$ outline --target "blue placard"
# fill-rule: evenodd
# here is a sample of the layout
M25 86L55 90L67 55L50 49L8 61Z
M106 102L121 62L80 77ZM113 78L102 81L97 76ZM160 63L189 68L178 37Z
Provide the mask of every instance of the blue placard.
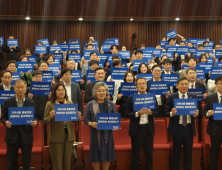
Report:
M196 78L199 78L201 80L205 80L205 68L196 67L196 69L195 67L197 76Z
M128 96L136 94L138 94L138 89L137 91L135 83L127 83L121 82L120 90L120 94L123 94L123 96Z
M143 55L143 59L147 59L147 61L152 61L153 59L153 52L144 52Z
M44 43L42 44L48 47L49 45L49 40L47 39L41 39L36 41L38 42L36 43L40 42Z
M147 47L144 49L139 49L142 50L144 52L150 53L154 53L153 52L155 49L155 47Z
M32 95L41 96L48 96L50 94L51 90L51 82L36 82L32 81L31 84L30 88L30 92Z
M74 40L77 42L75 43L79 43L79 39L69 39L69 44L71 44L71 41Z
M104 43L113 44L115 44L115 41L113 40L104 40Z
M189 38L188 41L189 41L194 45L196 45L198 40L198 38Z
M73 49L81 51L81 43L71 43L73 44L69 44L69 50L73 50Z
M14 85L14 82L19 79L21 79L21 75L20 72L15 72L17 73L12 73L12 78L11 85Z
M53 63L54 64L59 64L60 62L60 58L56 57L55 58L55 59Z
M213 46L211 45L205 45L204 48L204 50L206 50L210 53L214 52L213 51Z
M210 76L212 80L213 79L216 79L216 77L219 77L217 76L222 75L222 67L212 67Z
M55 107L55 121L78 121L78 104L56 104L54 105Z
M149 84L149 88L148 86L149 90L149 93L154 93L156 95L166 95L169 90L169 86L168 82L164 81L150 81Z
M168 81L170 85L171 86L175 87L177 84L177 79L179 78L179 74L162 74L162 78L164 81Z
M177 36L176 30L174 30L176 29L172 30L168 32L166 32L167 39L168 38L172 38Z
M69 44L58 43L60 44L57 45L61 45L61 50L64 51L69 51Z
M37 62L36 57L37 56L28 56L29 62L37 63L35 62Z
M156 57L161 57L161 49L154 49L153 53L155 56Z
M209 73L210 72L212 67L213 67L213 63L199 63L198 66L201 67L205 68L205 73Z
M160 41L161 48L165 48L167 44L168 45L169 44L168 41Z
M200 59L199 58L200 55L205 53L209 51L205 50L197 50L195 56L196 54L196 59Z
M222 57L222 50L215 50L215 56L218 60L221 55Z
M84 50L83 53L85 61L86 60L90 60L90 53L92 52L96 52L98 55L98 50Z
M61 71L61 67L60 64L51 64L53 65L50 64L48 69L49 71L53 71L53 76L58 76L58 74L59 76L58 71Z
M43 45L44 46L40 45L35 45L35 54L41 54L39 53L47 54L47 46Z
M42 71L42 82L52 82L53 78L53 72L51 71Z
M108 57L108 62L111 63L112 61L112 57L114 56L118 56L122 62L122 55L120 54L110 54L112 55Z
M143 108L147 108L151 110L155 110L156 108L156 99L155 94L151 93L149 94L139 94L133 95L134 111L139 111Z
M111 38L111 40L114 40L114 44L118 46L119 46L119 38Z
M204 88L198 88L194 89L189 89L188 92L193 94L197 96L197 100L198 102L202 102L203 100Z
M213 110L215 114L213 115L213 119L216 120L222 120L222 103L213 103Z
M123 80L123 78L125 74L128 70L127 68L111 68L111 77L115 80Z
M35 117L34 118L35 112L35 108L33 107L9 107L8 110L9 116L8 114L9 121L9 123L10 121L12 125L31 125L31 122L34 121Z
M91 82L95 82L96 80L94 76L94 70L87 70L86 73L86 83L89 79Z
M107 82L109 81L105 82L107 85L109 90L109 94L110 96L114 95L115 86L115 82Z
M52 45L48 46L50 47L50 53L54 53L55 50L58 50L60 53L62 51L61 46L62 45Z
M215 64L217 64L217 67L222 67L222 61L219 61Z
M81 70L72 70L72 77L71 81L76 83L80 83L81 77Z
M56 57L54 58L59 58L59 61L63 61L63 53L54 53L52 54Z
M104 59L100 59L99 63L99 67L105 68L104 67L105 60ZM112 66L112 65L111 64L111 66Z
M144 57L143 60L133 60L133 67L134 65L133 71L138 71L138 67L140 64L141 63L146 63L148 66L148 61L145 61Z
M68 60L71 59L72 59L77 63L81 61L81 54L80 53L76 54L69 54L68 52Z
M118 53L123 56L121 57L124 59L129 59L130 57L130 51L119 51Z
M187 70L185 69L189 68L188 64L183 64L182 66L182 70Z
M100 60L105 60L111 56L113 55L111 54L99 54L98 56Z
M120 129L120 120L121 114L117 113L97 113L97 124L98 122L97 130L113 130L117 128Z
M7 91L9 90L0 90L0 105L4 105L5 100L14 96L15 96L15 91L13 90Z
M173 57L174 52L168 52L164 51L166 52L161 52L161 58L164 54L165 55L170 59L174 58Z
M110 48L113 44L114 46L114 44L103 43L102 46L102 51L106 52L110 52Z
M207 57L207 63L214 63L214 58L213 57L209 57L208 59Z
M8 47L13 46L18 47L18 39L7 39L7 45Z
M195 54L196 54L197 50L197 48L195 47L189 47L189 53L190 51L192 55Z
M3 45L4 43L4 37L0 37L0 45Z
M208 41L210 46L214 46L214 41Z
M176 99L175 97L174 102L174 107L177 111L178 112L174 115L194 115L196 110L197 110L197 98L181 99Z
M179 56L182 55L187 55L188 52L176 52Z
M153 79L153 75L151 74L137 74L136 76L137 78L142 77L144 77L146 80L147 81L151 79Z
M202 44L203 44L204 41L207 41L207 39L198 39L197 41L197 45Z
M172 47L168 47L167 50L167 51L172 52L176 52L179 46L170 46Z
M17 71L19 74L22 70L23 73L29 72L27 71L33 72L33 67L34 63L32 62L30 62L26 61L28 62L24 61L17 61Z
M189 47L187 46L178 46L177 51L178 52L189 52Z

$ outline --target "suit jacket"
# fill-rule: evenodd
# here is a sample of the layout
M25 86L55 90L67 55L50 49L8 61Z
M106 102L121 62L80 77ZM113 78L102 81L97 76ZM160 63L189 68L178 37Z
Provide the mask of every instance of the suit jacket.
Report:
M111 68L108 68L105 76L105 81L107 81L107 79L111 74Z
M128 134L132 137L135 136L139 128L140 116L136 117L135 118L135 114L136 112L134 111L133 102L133 97L132 95L128 97L126 105L126 114L128 118L129 116L130 120L129 130ZM158 105L156 101L156 110L154 110L152 111L152 115L148 115L148 120L149 130L152 136L153 135L155 134L154 120L152 119L157 116L158 116Z
M205 87L203 83L199 82L196 81L195 83L195 87L196 89L201 88L205 89L204 90L204 94L206 91ZM201 106L199 111L199 115L202 119L203 115L203 111L202 106L200 101L199 103Z
M14 144L17 140L20 133L21 133L22 139L24 144L28 144L33 142L33 129L31 125L12 125L11 128L8 128L6 127L5 142L7 143ZM6 126L6 124L5 124L8 119L8 108L11 107L17 107L16 97L15 96L8 99L4 102L3 110L1 120L2 123ZM24 106L22 107L35 107L35 102L30 99L26 97L25 96ZM35 111L35 120L38 121L37 117L37 113Z
M3 84L1 85L0 86L0 90L4 90ZM12 85L11 86L10 91L13 91L14 89Z
M211 136L215 136L218 130L219 124L220 124L220 120L215 120L214 121L213 116L211 116L207 117L206 115L208 111L209 110L213 110L213 103L219 103L218 99L218 95L217 92L209 95L207 95L205 102L204 113L205 117L209 119L207 129L207 133Z
M179 93L177 92L175 93L174 93L168 96L165 107L166 111L166 113L165 111L167 117L170 117L170 118L168 129L169 135L173 137L174 136L177 134L179 127L179 121L180 115L173 115L175 116L171 117L170 116L171 109L174 108L174 99L179 98ZM195 128L194 118L195 117L191 116L191 123L194 137L196 135ZM190 94L192 93L187 93L189 99L190 98L196 98L196 95ZM201 107L199 103L198 104L198 108L200 111L200 107Z
M85 94L84 103L88 103L90 101L94 99L94 97L92 97L92 91L93 87L95 84L95 82L90 82L92 83L86 84L85 90Z
M83 110L82 97L80 88L78 84L73 82L71 82L71 86L72 100L73 103L78 103L78 112L79 110L82 114L83 116Z
M55 104L50 101L46 103L45 111L44 116L44 124L48 124L50 123L51 125L49 133L49 142L64 142L65 135L64 126L64 122L62 121L55 121L55 116L51 121L50 118L50 111L55 110ZM74 138L74 133L72 123L71 121L67 121L68 137L68 141L74 141L75 137ZM67 101L67 104L72 104L72 101Z
M5 44L5 48L3 48L3 52L4 50L7 54L7 61L13 60L18 61L19 59L17 52L20 52L20 48L19 47L15 47L17 48L12 50L12 52L9 48L8 46L7 48L7 44Z

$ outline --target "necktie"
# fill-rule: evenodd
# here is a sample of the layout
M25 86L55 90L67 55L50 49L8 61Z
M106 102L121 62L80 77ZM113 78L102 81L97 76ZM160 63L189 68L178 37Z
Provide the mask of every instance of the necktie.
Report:
M194 89L194 85L191 85L191 89Z
M187 123L187 115L183 115L183 126L186 127ZM185 98L185 95L182 95L183 99Z

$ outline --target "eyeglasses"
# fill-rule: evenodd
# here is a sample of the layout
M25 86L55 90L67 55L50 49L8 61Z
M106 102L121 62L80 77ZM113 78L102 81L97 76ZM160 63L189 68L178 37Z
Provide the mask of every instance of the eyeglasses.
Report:
M66 76L72 76L72 74L63 74Z
M154 70L152 71L156 73L161 72L161 70Z
M143 86L147 84L145 83L139 83L136 85L141 86Z

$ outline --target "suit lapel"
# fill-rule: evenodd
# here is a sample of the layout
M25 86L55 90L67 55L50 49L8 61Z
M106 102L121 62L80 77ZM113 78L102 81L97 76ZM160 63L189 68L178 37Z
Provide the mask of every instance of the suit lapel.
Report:
M214 92L213 100L214 102L212 103L219 103L217 92L215 94Z

